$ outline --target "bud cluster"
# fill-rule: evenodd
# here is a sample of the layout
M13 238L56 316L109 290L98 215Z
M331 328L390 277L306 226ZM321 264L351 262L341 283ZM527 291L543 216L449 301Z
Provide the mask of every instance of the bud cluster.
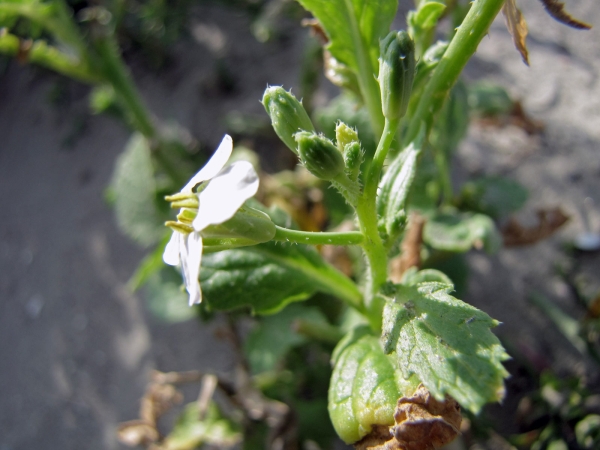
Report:
M288 147L297 154L303 166L316 177L331 182L344 196L352 204L356 203L360 190L358 179L364 156L356 130L341 122L336 126L336 143L316 132L314 127L302 105L292 94L281 87L274 86L266 89L262 102L271 119L275 132Z

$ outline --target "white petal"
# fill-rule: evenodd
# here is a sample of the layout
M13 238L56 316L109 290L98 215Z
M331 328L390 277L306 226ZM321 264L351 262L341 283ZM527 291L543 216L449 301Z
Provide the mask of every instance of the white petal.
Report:
M182 190L181 192L190 192L197 184L214 178L223 168L231 155L233 148L233 144L232 139L229 135L225 135L219 146L213 155L200 171L194 175Z
M193 222L193 226L196 231L200 231L210 225L219 224L224 222L232 217L245 201L255 195L257 191L259 183L258 177L251 163L244 161L240 161L234 163L226 168L210 181L206 188L199 195L199 207L197 216Z
M180 264L180 238L181 234L174 231L170 239L165 248L163 255L163 261L167 264L172 266L176 266Z
M202 298L200 284L198 279L200 270L202 251L202 239L199 233L192 232L187 236L182 244L181 260L182 264L182 273L185 286L189 294L189 305L197 304L201 302Z

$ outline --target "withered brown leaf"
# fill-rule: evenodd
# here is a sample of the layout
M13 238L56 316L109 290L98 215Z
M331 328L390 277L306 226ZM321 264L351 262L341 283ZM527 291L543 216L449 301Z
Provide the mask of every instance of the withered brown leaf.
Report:
M371 433L354 445L357 450L436 450L451 442L458 436L462 419L459 404L452 398L447 395L444 401L437 401L424 386L420 385L412 396L399 398L394 416L395 424L390 427L380 426L374 427Z
M550 236L554 233L568 221L569 217L559 208L543 210L535 211L538 218L538 224L531 227L526 227L520 224L516 219L511 218L507 224L501 229L505 247L513 247L533 244Z
M506 0L502 10L505 17L507 28L513 39L513 43L521 55L524 63L529 66L528 53L526 45L526 39L528 32L527 24L521 12L518 8L515 0Z
M576 29L591 29L591 25L574 18L564 9L564 3L557 0L540 0L544 6L549 15L558 21L566 25Z

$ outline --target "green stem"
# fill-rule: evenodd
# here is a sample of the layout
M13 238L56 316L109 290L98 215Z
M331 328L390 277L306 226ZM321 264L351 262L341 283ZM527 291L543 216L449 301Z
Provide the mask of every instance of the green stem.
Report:
M298 319L293 322L293 327L297 333L318 341L331 344L336 344L343 338L344 334L339 328L328 323L311 321L303 319Z
M91 71L89 67L83 63L78 59L63 53L56 48L48 45L45 41L37 40L32 43L26 54L26 58L27 62L37 64L77 80L90 84L97 84L102 80ZM21 49L22 42L20 38L5 31L0 33L0 53L13 57L18 56Z
M384 120L382 110L380 92L378 83L375 77L375 71L372 66L371 59L368 50L361 33L356 17L352 0L345 0L346 8L348 12L348 25L351 30L352 39L355 52L358 69L358 81L362 96L369 113L371 124L376 135L379 136L383 128L383 124Z
M155 138L157 133L149 113L145 106L121 57L117 46L113 38L109 37L99 37L94 42L94 46L102 60L103 74L107 80L113 87L118 96L126 108L132 115L134 127L149 139Z
M388 152L395 135L399 120L386 120L383 132L373 159L365 175L365 186L363 194L359 199L358 204L356 208L361 232L365 235L365 239L362 246L368 261L368 284L366 288L365 297L369 320L374 329L379 329L381 325L381 314L383 306L383 302L377 295L381 286L387 280L387 252L379 234L376 207L376 198L380 175Z
M338 245L342 246L353 245L358 245L362 243L364 239L362 232L312 232L293 230L277 226L276 227L276 233L273 240L280 241L313 245Z
M421 97L404 139L402 148L414 140L419 132L422 122L426 123L426 136L430 132L435 116L441 108L450 90L457 80L464 67L475 52L480 42L487 33L491 24L503 5L505 0L475 0L463 22L456 33L444 55L435 70Z

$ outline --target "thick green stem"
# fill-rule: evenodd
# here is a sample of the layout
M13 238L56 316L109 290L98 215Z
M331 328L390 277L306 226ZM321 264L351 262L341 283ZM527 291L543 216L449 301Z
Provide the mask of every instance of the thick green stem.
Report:
M369 113L371 124L376 135L379 136L383 128L384 120L382 110L379 86L375 78L375 74L367 46L362 36L356 17L352 0L345 0L346 8L348 12L348 25L351 30L351 32L358 68L358 81L362 96Z
M368 283L365 293L365 297L369 320L372 326L377 329L381 326L381 315L383 304L377 294L381 286L387 280L387 252L379 234L376 207L376 201L377 189L383 165L398 126L398 120L385 120L384 130L372 161L365 176L365 186L363 194L359 199L358 204L356 208L361 232L364 234L363 248L368 262Z
M441 108L450 90L457 80L464 67L475 52L480 42L487 33L490 26L504 4L504 0L475 0L463 22L460 26L441 60L435 70L421 97L415 113L411 119L410 125L403 141L403 148L415 139L419 132L422 122L426 123L426 136L430 132L435 116Z
M352 245L360 245L364 240L363 234L360 232L310 232L293 230L276 226L276 233L273 240L280 241L313 245L339 245L343 246Z

